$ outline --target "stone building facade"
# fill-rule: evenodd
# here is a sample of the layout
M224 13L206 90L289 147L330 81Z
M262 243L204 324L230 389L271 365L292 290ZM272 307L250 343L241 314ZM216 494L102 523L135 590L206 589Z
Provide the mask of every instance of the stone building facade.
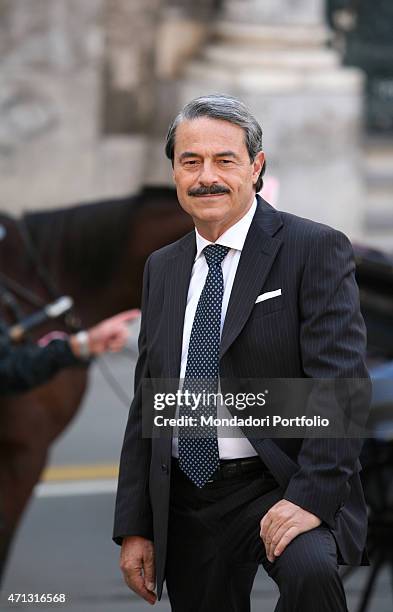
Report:
M169 183L171 172L162 150L168 121L186 100L201 93L219 91L237 95L246 101L263 124L269 173L279 182L279 207L334 225L356 239L363 239L367 200L365 196L362 151L362 72L356 68L343 66L338 52L330 47L323 0L202 0L197 3L187 0L35 0L33 5L25 0L0 0L0 210L17 214L24 210L65 205L138 191L143 184Z

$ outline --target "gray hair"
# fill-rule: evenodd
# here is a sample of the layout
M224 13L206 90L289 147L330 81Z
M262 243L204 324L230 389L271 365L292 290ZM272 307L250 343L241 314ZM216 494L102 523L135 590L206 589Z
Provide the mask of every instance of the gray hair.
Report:
M167 133L165 151L166 155L171 161L173 167L174 159L174 151L176 131L179 124L185 120L191 120L203 117L228 121L243 128L245 135L245 142L251 163L253 162L258 152L262 151L262 128L243 102L229 95L215 94L199 97L190 101L175 118L172 122ZM263 176L265 172L266 162L265 162L262 169L255 186L257 192L261 191L263 184Z

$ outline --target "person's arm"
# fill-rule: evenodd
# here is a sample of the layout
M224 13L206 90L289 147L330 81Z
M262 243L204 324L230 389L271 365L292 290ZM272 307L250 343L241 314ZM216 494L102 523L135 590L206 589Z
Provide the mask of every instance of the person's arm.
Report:
M145 266L143 283L141 328L138 342L139 355L135 371L134 386L134 398L131 404L121 454L113 533L113 541L122 546L120 564L126 584L139 595L151 603L155 601L154 587L155 575L153 537L153 521L149 490L149 478L151 455L151 440L142 436L142 388L143 380L149 377L149 370L147 354L146 325L146 316L149 287L149 258Z
M368 412L370 397L369 375L365 364L366 342L366 328L360 311L359 294L355 278L355 265L352 246L343 233L328 229L311 245L309 257L304 272L300 296L301 321L300 343L303 366L306 376L315 379L347 379L354 392L359 380L365 381L366 385L360 385L360 396L356 400L362 411L362 417ZM299 470L291 479L283 497L310 512L334 528L336 513L349 495L349 480L357 467L363 440L359 437L345 439L341 438L319 439L305 438L298 457Z
M347 401L337 403L335 393L323 392L320 399L332 413L332 419L339 414L340 409L360 410L359 419L363 422L369 408L371 391L368 372L365 365L366 329L360 310L358 290L355 278L355 266L352 247L348 239L340 232L326 228L312 241L308 259L305 266L299 299L301 317L300 346L304 373L307 377L315 379L347 379L342 385L348 384ZM337 513L350 494L349 480L358 468L358 461L363 441L359 438L304 439L297 460L299 468L290 480L282 499L269 510L261 520L261 536L265 544L268 558L272 563L296 536L317 526L323 521L330 527L334 527Z
M77 335L73 335L64 340L57 339L50 342L45 346L29 345L12 345L6 338L6 332L3 328L2 341L0 349L0 394L7 394L25 392L47 382L63 368L74 366L85 366L90 364L90 357L96 356L106 351L120 351L127 339L128 333L126 322L136 317L139 311L133 310L112 317L96 325L86 332L87 347L83 346Z
M86 365L88 362L80 360L73 351L70 344L67 340L54 340L44 347L40 347L35 345L24 345L18 346L9 345L3 349L0 359L0 394L7 394L24 392L49 381L57 372L66 367L78 365Z

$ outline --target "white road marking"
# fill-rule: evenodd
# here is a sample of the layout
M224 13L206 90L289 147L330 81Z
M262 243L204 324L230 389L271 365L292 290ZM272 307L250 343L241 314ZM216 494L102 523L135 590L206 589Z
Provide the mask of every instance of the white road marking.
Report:
M41 483L36 486L34 492L34 496L40 498L61 497L106 494L112 494L116 493L117 485L117 480L113 479L103 479L101 480L89 480L77 481Z

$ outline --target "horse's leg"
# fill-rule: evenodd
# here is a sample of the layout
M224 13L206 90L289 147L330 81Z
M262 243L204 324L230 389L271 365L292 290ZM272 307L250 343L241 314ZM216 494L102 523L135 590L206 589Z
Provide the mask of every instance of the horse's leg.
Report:
M6 534L0 526L0 589L2 582L3 574L6 566L6 562L8 554L12 539L12 534Z
M0 531L0 566L3 570L12 539L19 521L26 506L33 489L44 467L47 453L46 447L40 448L26 447L15 443L2 441L0 456L0 492L1 506L0 510L2 523Z
M0 565L4 565L7 552L14 533L33 490L39 480L46 463L48 449L51 443L66 426L77 411L86 384L86 371L82 370L74 374L71 386L69 376L60 375L53 385L47 385L34 392L13 397L1 402L0 415L0 511L3 524L0 530Z

